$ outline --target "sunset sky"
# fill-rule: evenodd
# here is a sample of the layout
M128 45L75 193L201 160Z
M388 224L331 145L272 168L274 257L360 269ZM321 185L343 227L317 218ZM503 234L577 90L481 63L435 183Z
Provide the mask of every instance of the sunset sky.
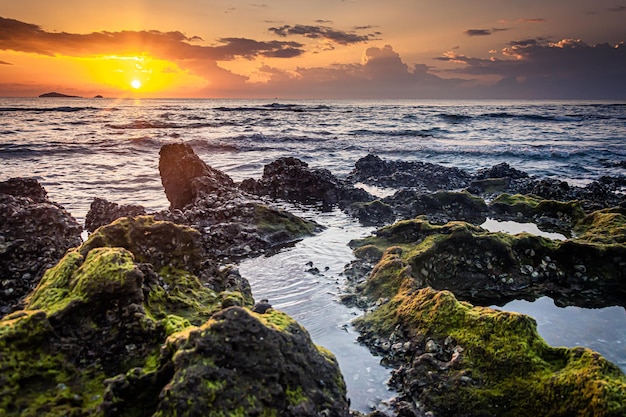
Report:
M109 97L373 98L563 98L626 99L626 0L475 0L306 0L252 0L248 2L229 0L63 0L0 0L0 96L34 96L51 91L89 97L99 94Z

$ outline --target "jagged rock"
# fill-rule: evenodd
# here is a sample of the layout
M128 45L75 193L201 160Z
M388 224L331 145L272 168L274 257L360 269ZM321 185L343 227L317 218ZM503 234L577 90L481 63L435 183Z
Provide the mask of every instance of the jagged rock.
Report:
M90 206L90 209L85 218L85 229L89 232L94 232L97 228L108 224L121 217L133 217L147 214L146 211L142 206L136 205L119 205L101 198L94 198Z
M424 162L392 161L385 161L374 155L370 154L356 161L355 168L349 176L349 180L354 183L360 182L367 184L393 188L406 187L421 191L456 190L464 188L469 185L471 177L468 173L457 168L451 168Z
M616 416L626 414L626 378L619 368L592 350L580 347L572 348L552 348L537 333L535 321L528 316L480 307L457 301L452 293L428 288L416 289L410 280L395 287L390 300L354 323L362 334L361 340L384 357L386 362L395 366L389 385L398 391L396 403L406 416L442 415L449 416L508 416L531 415L554 416L577 415Z
M0 316L8 313L19 307L21 300L36 286L46 269L53 267L69 248L77 246L81 243L81 227L71 215L60 206L48 200L46 192L36 180L16 178L0 183Z
M325 169L315 169L309 168L307 163L292 157L280 158L264 167L263 175L260 180L249 179L244 181L240 186L245 191L258 195L266 195L287 200L309 203L320 203L325 207L330 207L336 205L343 206L355 201L370 201L374 198L365 191L346 184L339 180L329 171Z
M482 169L477 171L475 175L475 179L481 180L491 178L493 179L498 178L507 178L514 179L529 178L528 174L524 172L511 167L506 163L501 163L494 166L488 169Z
M160 151L159 170L166 195L171 204L171 209L181 209L192 203L199 198L224 190L230 190L235 188L235 184L229 176L222 172L207 165L196 155L190 145L182 144L168 144L163 146Z
M191 226L201 232L204 246L208 255L215 259L228 260L257 255L294 242L306 235L312 234L319 226L314 222L308 221L282 210L276 209L268 206L256 197L246 193L236 187L232 179L225 174L206 165L188 145L164 145L161 150L160 168L165 189L172 206L180 209L155 214L158 219Z
M400 219L411 219L421 215L425 215L431 223L443 224L453 220L460 220L478 224L483 223L489 210L485 202L480 198L473 196L466 192L453 192L443 191L427 194L409 190L402 190L397 192L392 196L383 199L383 202L393 207L395 212Z
M306 331L283 313L274 310L258 315L249 311L254 303L247 285L231 285L241 279L234 270L207 264L199 233L191 228L154 220L150 217L120 219L97 230L84 244L68 252L58 264L47 271L32 294L25 301L25 309L0 319L0 363L1 375L0 408L5 416L34 416L45 415L166 416L175 412L187 415L206 415L207 409L226 415L237 414L313 415L348 416L345 386L333 355L312 343Z

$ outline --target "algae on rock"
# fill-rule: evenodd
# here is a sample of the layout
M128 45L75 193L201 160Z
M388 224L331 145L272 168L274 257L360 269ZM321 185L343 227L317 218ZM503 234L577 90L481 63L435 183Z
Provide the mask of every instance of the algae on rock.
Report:
M335 416L348 415L344 382L334 359L315 347L304 330L280 312L273 312L262 320L247 310L254 305L249 286L232 268L218 268L205 260L198 232L190 228L145 217L120 219L110 225L101 227L81 246L68 252L58 264L46 272L33 293L26 300L24 309L0 319L0 416L72 415L137 416L172 415L182 397L194 404L180 415L202 415L213 403L210 395L228 386L228 401L221 403L215 414L256 414L258 410L275 411L275 415L315 415L327 409ZM216 355L211 360L204 356L209 351Z
M626 414L626 378L619 368L591 350L584 348L552 348L538 335L535 321L528 316L470 305L467 300L489 305L520 297L532 298L542 294L558 295L561 302L618 303L624 300L624 270L626 251L623 244L598 244L583 240L554 241L526 234L512 235L490 232L463 222L454 222L437 227L422 219L413 219L382 228L371 237L351 242L357 256L365 262L377 262L364 282L359 283L355 289L378 306L355 322L363 341L396 368L389 383L401 393L396 405L401 412L418 415L431 411L436 415L493 416L539 415L546 416L594 415L601 416L617 416ZM615 220L611 212L604 219ZM598 222L589 219L589 228Z
M419 288L429 286L441 290L450 290L460 299L481 305L502 305L513 299L535 299L544 295L549 295L562 305L576 305L594 307L614 305L623 305L626 298L626 245L597 243L582 239L556 241L524 233L516 235L489 232L479 227L462 222L451 222L442 226L433 225L421 218L399 222L376 231L374 236L351 242L352 248L375 247L381 254L391 247L399 247L402 255L395 262L402 262L407 269L407 273ZM367 295L368 288L378 283L375 277L361 286ZM363 252L358 250L354 253L358 256ZM382 257L383 261L387 262L389 257Z
M395 365L399 366L393 373L389 384L401 394L397 404L420 404L414 412L433 411L435 415L496 416L538 415L545 416L620 416L626 414L626 378L619 368L591 350L580 347L571 349L549 347L537 333L535 321L530 317L516 313L510 313L460 302L448 291L437 291L430 288L415 289L406 281L392 300L356 321L356 326L363 335L362 340L370 344L383 339L389 341L387 354L392 358L400 358Z

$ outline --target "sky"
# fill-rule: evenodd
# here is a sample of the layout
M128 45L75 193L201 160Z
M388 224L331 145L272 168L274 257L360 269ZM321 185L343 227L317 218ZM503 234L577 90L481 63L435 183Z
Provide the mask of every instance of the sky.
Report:
M32 97L50 91L87 97L255 98L458 99L626 99L626 0L305 0L106 0L0 0L0 97Z

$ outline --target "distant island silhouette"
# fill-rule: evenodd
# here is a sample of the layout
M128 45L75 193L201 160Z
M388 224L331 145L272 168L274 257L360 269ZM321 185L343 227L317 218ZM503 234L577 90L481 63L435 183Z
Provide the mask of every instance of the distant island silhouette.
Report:
M48 92L50 93L45 93L38 96L41 98L83 98L79 96L69 95L68 95L56 92Z

